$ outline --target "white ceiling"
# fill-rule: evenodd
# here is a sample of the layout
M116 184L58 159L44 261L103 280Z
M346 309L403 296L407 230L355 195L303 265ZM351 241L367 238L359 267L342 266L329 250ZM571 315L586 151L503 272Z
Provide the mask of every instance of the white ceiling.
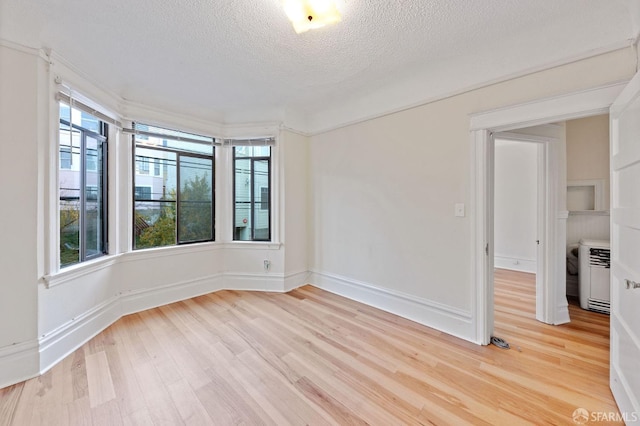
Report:
M627 0L346 0L342 23L297 35L287 20L279 0L0 0L0 38L30 47L51 49L105 90L127 100L167 110L218 118L230 122L279 120L288 115L308 123L344 105L364 105L376 92L379 111L424 99L593 51L618 46L635 36Z

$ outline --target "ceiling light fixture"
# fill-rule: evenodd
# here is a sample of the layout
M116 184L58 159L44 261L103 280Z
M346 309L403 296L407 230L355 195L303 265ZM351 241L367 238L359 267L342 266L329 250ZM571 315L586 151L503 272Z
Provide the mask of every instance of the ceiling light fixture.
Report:
M329 24L338 23L341 19L340 9L338 4L340 0L283 0L283 4L285 11L293 26L296 33L301 33L313 29L319 28Z

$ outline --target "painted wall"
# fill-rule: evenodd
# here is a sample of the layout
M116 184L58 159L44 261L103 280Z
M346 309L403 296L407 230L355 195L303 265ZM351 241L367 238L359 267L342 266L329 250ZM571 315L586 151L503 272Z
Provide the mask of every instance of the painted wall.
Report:
M610 167L609 162L610 158L609 149L609 118L608 114L566 121L567 159L567 180L588 180L601 179L605 180L604 190L605 210L609 209L609 186Z
M281 144L284 151L283 159L284 163L284 191L281 195L284 199L284 216L282 226L284 230L284 238L286 242L285 253L285 265L284 269L287 289L291 288L289 283L299 281L307 278L308 269L308 259L307 248L309 244L308 231L309 159L309 138L292 132L282 131ZM295 277L301 277L297 281Z
M604 184L604 212L589 214L570 214L568 221L567 234L567 245L574 245L584 238L610 240L610 218L608 212L610 201L609 190L610 186L609 119L607 114L574 120L566 121L567 137L567 180L602 180Z
M610 204L610 178L609 125L609 114L566 121L567 137L567 180L603 180L604 212L590 213L570 213L567 223L567 254L568 262L577 263L577 259L571 254L571 250L576 247L581 239L610 240L610 217L608 211ZM577 275L567 274L567 295L579 296ZM570 269L575 273L575 268Z
M470 200L470 161L469 114L583 89L630 78L635 72L635 53L629 48L508 81L404 111L311 137L311 210L312 226L311 267L314 272L312 281L319 286L381 307L470 340L476 339L472 311L474 290L471 286L470 271L471 222L469 217L454 217L454 204Z
M0 318L0 356L4 361L0 368L0 388L5 383L26 378L24 372L37 369L37 352L32 352L37 336L37 317L38 248L37 243L40 230L38 220L39 205L38 188L39 145L41 136L38 122L42 114L38 97L43 69L39 58L31 54L0 45L0 176L2 199L0 206Z
M538 145L535 143L495 140L495 163L494 250L496 267L534 273L536 272L537 244L537 211Z

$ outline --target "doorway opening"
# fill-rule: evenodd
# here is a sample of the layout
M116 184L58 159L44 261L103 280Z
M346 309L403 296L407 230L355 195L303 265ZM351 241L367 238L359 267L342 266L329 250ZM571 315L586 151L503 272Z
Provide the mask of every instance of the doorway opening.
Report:
M557 199L559 208L566 204L566 240L565 251L557 251L556 264L561 267L566 260L566 295L572 317L579 308L607 312L602 307L610 303L608 269L602 268L584 271L586 255L582 246L582 262L578 262L578 248L586 243L608 248L610 239L609 208L609 114L602 114L546 125L493 134L494 154L494 316L497 330L504 330L504 313L513 314L514 308L521 317L559 325L558 317L548 322L554 316L545 315L543 298L546 279L551 279L545 273L545 236L546 220L555 218L545 216L545 204ZM545 143L555 144L564 154L556 158L558 166L564 157L563 167L566 171L566 187L563 189L560 179L555 189L546 186L545 153ZM583 269L580 290L578 278L579 269ZM598 267L602 266L602 259L598 258ZM582 319L591 318L581 314Z
M544 289L544 264L543 247L540 240L545 228L545 220L544 209L547 193L545 174L545 142L523 129L521 133L497 133L493 135L494 153L494 184L493 188L494 224L494 326L497 330L495 336L502 337L499 330L510 314L516 312L525 318L543 320L542 303L535 296Z
M493 195L494 151L493 134L518 129L607 113L610 106L624 87L622 83L598 88L474 115L471 119L471 139L474 170L473 202L474 220L472 232L474 237L472 272L474 287L476 338L479 344L488 344L494 328L494 303L493 284L494 270ZM541 243L544 248L545 278L541 292L535 296L541 298L542 311L550 324L561 324L569 321L569 313L566 295L566 222L569 215L566 209L566 160L554 144L546 143L547 154L545 163L547 170L546 188L550 189L545 208L546 226Z

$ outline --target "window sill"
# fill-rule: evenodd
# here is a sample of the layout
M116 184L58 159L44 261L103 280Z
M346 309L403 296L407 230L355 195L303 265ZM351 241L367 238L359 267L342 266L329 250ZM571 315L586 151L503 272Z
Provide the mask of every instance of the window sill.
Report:
M280 250L283 244L278 242L256 241L229 241L221 244L227 249L245 249L268 250Z
M120 255L106 255L96 259L69 266L53 274L43 276L42 280L47 288L51 288L62 284L69 281L74 280L85 275L90 274L111 266L115 264Z
M152 248L134 250L122 254L122 262L131 261L177 255L201 252L215 250L222 248L221 244L214 242L204 242L202 243L197 243L182 245L176 245Z

